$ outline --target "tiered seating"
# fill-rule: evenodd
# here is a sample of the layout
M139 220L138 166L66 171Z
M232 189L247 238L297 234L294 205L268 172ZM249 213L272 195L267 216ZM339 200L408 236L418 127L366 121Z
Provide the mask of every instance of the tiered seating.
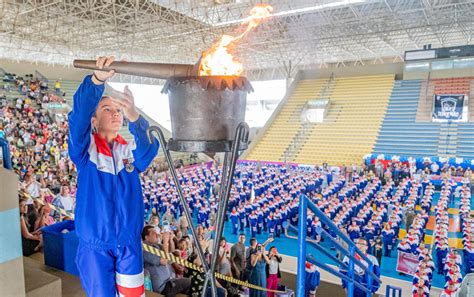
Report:
M474 123L458 123L458 134L457 155L460 157L474 159ZM470 113L474 112L471 109Z
M329 98L331 105L327 118L335 118L335 120L313 125L308 137L296 159L297 163L312 164L320 164L324 162L335 165L359 163L363 156L371 151L375 142L388 102L394 79L394 75L379 75L375 76L336 78L335 85Z
M314 99L318 97L322 89L327 83L326 79L318 80L304 80L300 81L293 92L289 97L287 102L259 142L248 155L245 159L254 160L285 161L283 154L285 150L291 142L301 125L300 115L305 103L309 100Z
M374 149L374 153L417 156L433 156L437 155L438 149L439 124L433 123L420 123L416 122L416 115L418 103L420 96L421 80L403 80L401 81L396 81L392 92L385 117Z
M472 148L474 144L474 124L468 123L443 124L430 122L431 118L431 107L426 108L425 104L431 104L433 94L471 94L472 78L444 78L442 79L432 79L427 87L422 85L428 83L417 80L404 80L396 82L382 127L375 146L374 153L401 155L408 155L418 157L439 155L443 152L456 157L474 158L474 152ZM417 112L420 121L425 118L426 122L417 122ZM423 106L424 110L425 115L420 115L420 110ZM449 142L446 137L447 132L451 136Z
M66 93L65 97L64 98L68 104L72 104L72 98L74 94L79 86L81 82L82 81L65 80L61 80L61 92ZM50 87L54 89L55 79L50 79L49 82Z
M461 78L451 78L433 79L429 82L434 84L434 94L469 94L470 90L470 81L472 78L463 77Z

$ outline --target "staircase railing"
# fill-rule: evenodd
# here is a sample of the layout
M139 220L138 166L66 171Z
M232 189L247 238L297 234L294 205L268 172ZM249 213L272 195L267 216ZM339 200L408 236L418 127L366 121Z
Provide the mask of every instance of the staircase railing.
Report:
M385 296L388 297L402 297L402 290L401 288L388 285L387 285L386 289L386 293Z
M298 255L297 282L297 296L304 296L306 272L305 265L307 261L348 282L347 289L348 297L353 297L354 293L355 287L366 293L367 297L372 296L373 282L378 285L382 284L379 276L374 273L374 267L372 261L365 255L360 250L348 236L341 232L335 224L313 203L305 196L305 195L301 195L299 203L298 226L298 244L299 248ZM319 218L321 223L326 226L336 235L336 239L322 228L320 233L324 239L331 244L350 260L346 263L333 256L329 257L345 270L347 269L347 275L333 268L317 259L306 254L307 234L307 216L308 208ZM367 284L365 285L355 279L355 264L367 275ZM310 242L320 251L326 249L315 242L314 242ZM342 246L337 239L344 241L347 244L348 248ZM366 266L360 261L366 261ZM361 258L356 259L356 254Z
M48 78L41 73L39 71L35 70L35 75L36 79L40 80L41 81L48 82Z
M9 148L9 144L7 140L3 138L0 138L0 142L1 160L4 168L10 170L12 169L12 165L11 161Z

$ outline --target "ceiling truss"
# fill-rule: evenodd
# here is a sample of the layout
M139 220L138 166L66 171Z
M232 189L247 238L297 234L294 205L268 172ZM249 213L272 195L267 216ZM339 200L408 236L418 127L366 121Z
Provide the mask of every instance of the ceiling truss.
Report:
M262 1L247 0L31 0L0 0L0 58L35 61L69 66L75 58L93 59L101 55L111 54L133 61L149 61L175 63L195 63L199 58L200 54L223 34L238 34L242 29L238 23L246 16L253 5ZM330 0L308 1L298 0L290 1L274 0L267 2L274 7L274 16L252 32L235 47L235 55L250 73L276 72L286 78L287 64L291 61L294 69L317 65L325 66L329 63L374 61L389 57L402 58L405 50L420 49L425 43L437 47L472 44L474 28L474 0Z

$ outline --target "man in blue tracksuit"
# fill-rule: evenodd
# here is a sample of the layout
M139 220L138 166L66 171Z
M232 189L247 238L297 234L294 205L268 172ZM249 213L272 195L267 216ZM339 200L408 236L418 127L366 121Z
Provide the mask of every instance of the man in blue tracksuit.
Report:
M76 201L75 218L76 231L79 239L76 261L82 285L88 296L144 296L143 260L140 235L143 227L144 209L142 190L139 173L144 171L156 155L160 144L155 139L150 145L146 133L149 123L135 111L132 93L126 87L122 100L104 95L104 82L112 76L115 72L95 71L93 75L86 76L74 95L73 108L68 117L69 123L69 153L78 170L78 185ZM123 123L124 115L129 121L129 129L134 137L134 141L125 141L118 133ZM112 63L114 57L100 57L96 63L99 69Z

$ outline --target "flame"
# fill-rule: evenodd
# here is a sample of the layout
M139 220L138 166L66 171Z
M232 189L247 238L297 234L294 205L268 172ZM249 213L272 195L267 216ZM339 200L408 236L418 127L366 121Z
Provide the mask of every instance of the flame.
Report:
M265 4L258 4L251 9L249 16L242 21L241 26L248 26L243 33L237 36L223 35L217 42L212 45L210 49L204 52L201 59L199 75L202 76L239 76L243 71L243 67L241 63L235 60L231 53L234 44L245 36L249 32L258 26L262 21L270 16L273 10L272 6Z

